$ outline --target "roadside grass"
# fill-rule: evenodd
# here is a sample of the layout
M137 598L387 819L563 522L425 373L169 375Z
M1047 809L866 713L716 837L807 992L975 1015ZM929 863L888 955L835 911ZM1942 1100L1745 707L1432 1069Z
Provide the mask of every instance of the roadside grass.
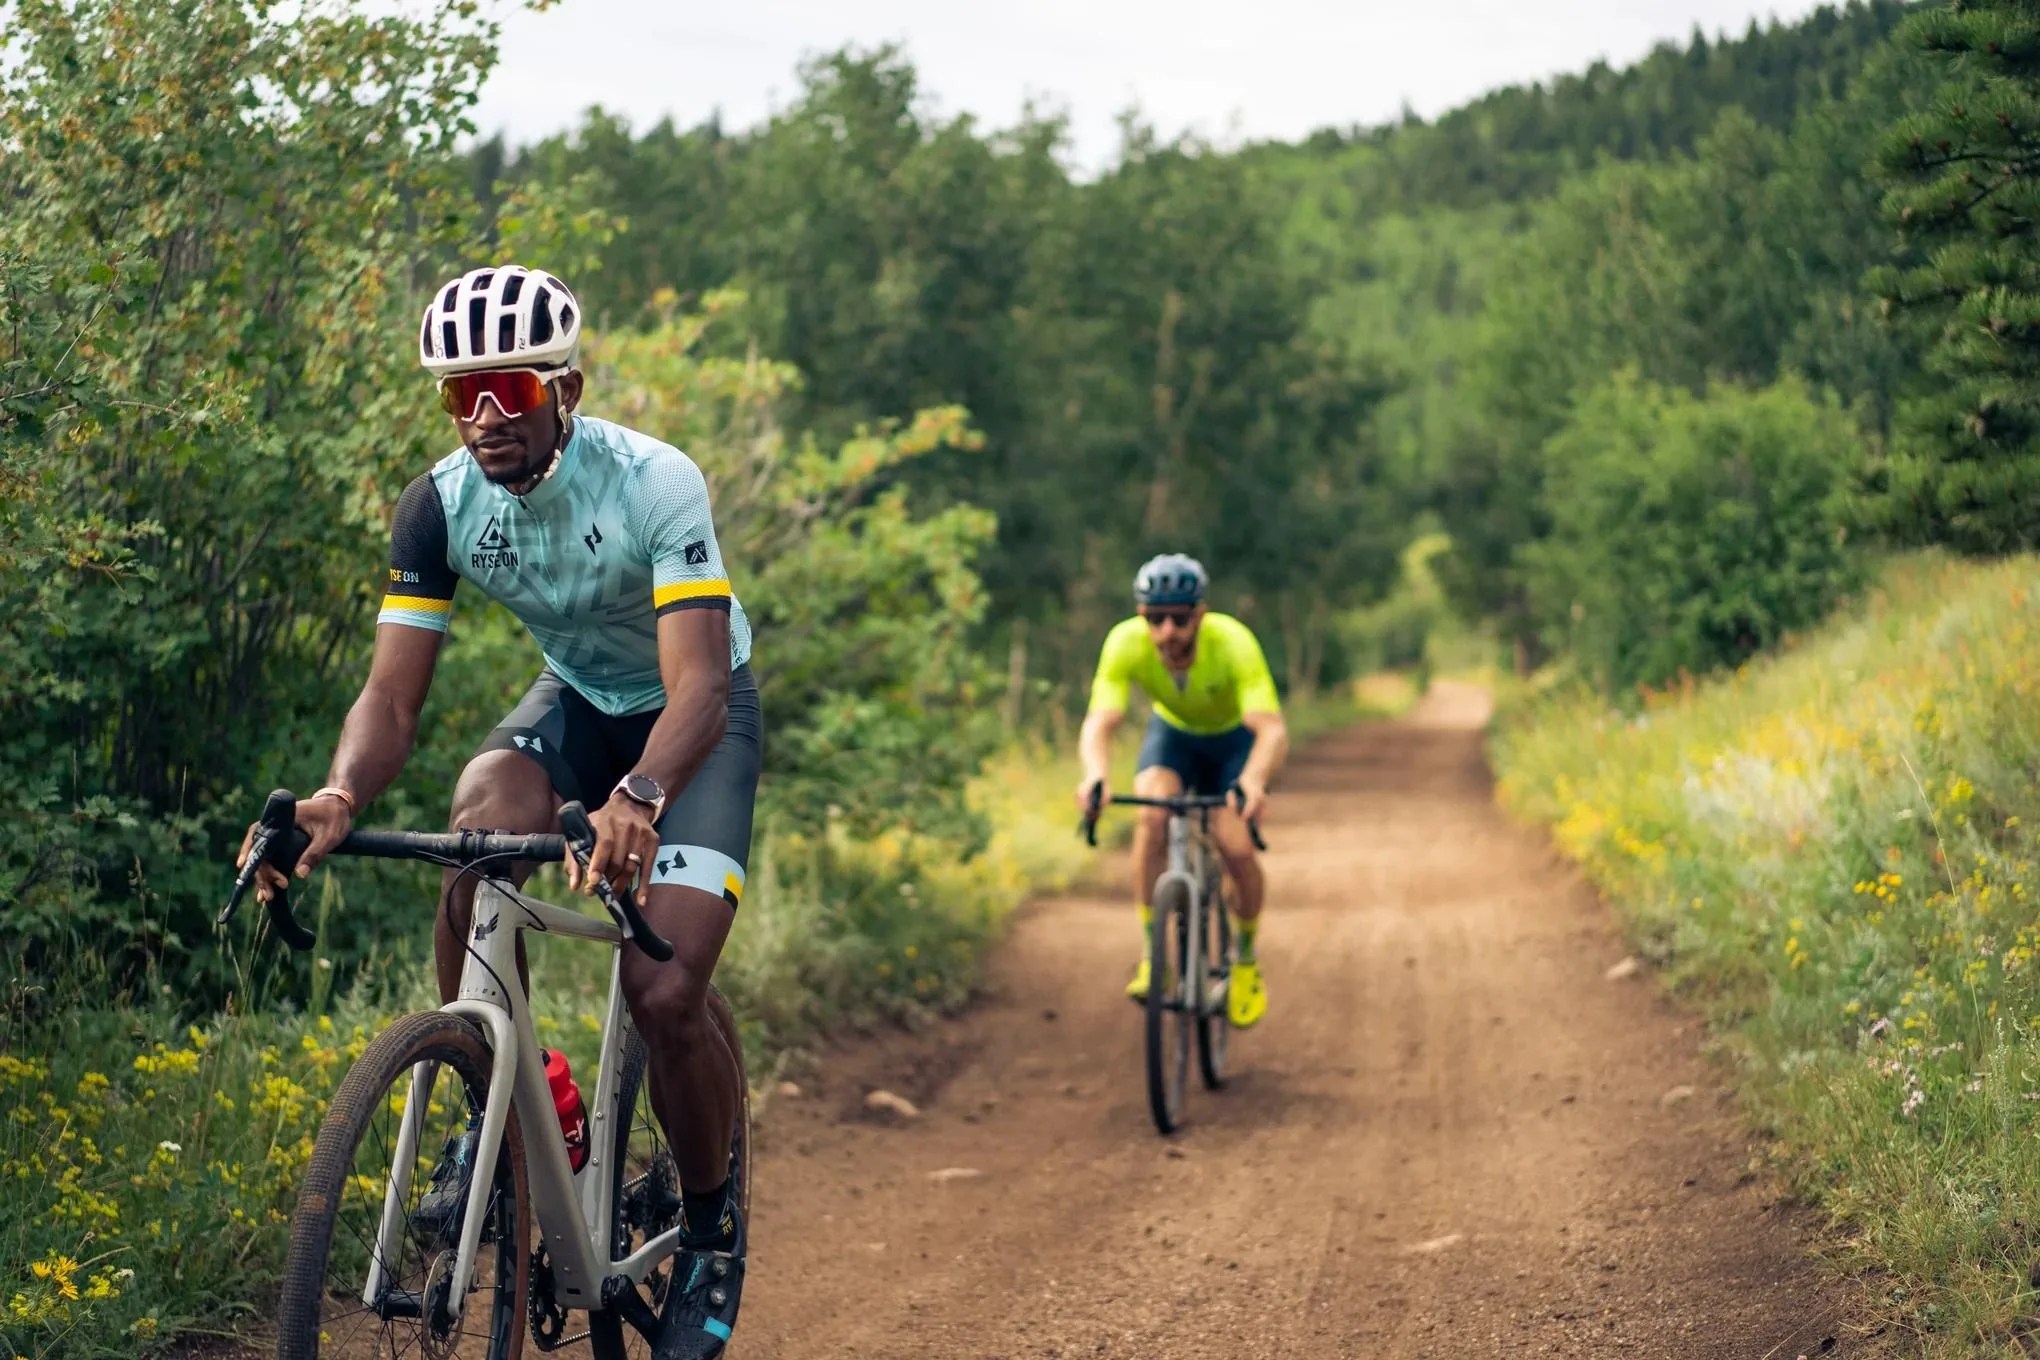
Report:
M1779 1167L1840 1226L1838 1258L1866 1280L1879 1310L1933 1357L2030 1354L2022 1341L2040 1314L2040 975L2036 819L2040 819L2040 559L2028 556L1981 566L1929 554L1890 561L1877 586L1818 631L1730 676L1647 695L1628 713L1569 686L1506 704L1493 744L1503 803L1515 814L1544 824L1625 917L1638 951L1713 1022Z

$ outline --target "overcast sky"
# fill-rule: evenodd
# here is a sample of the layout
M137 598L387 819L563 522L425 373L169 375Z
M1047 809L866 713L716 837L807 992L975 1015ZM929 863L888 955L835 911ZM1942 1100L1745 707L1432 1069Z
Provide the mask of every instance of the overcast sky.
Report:
M1136 103L1165 135L1189 128L1222 140L1299 137L1318 127L1386 122L1406 104L1430 117L1495 87L1582 69L1598 58L1627 64L1665 38L1684 40L1697 23L1709 34L1743 31L1752 17L1797 19L1816 7L1808 0L1426 0L1012 0L996 5L970 0L565 0L547 13L515 12L506 22L501 65L484 90L476 121L484 136L500 129L519 143L568 127L597 102L643 130L667 114L688 127L720 110L726 128L749 127L792 100L800 59L847 44L903 43L936 110L972 113L993 127L1011 125L1029 96L1063 107L1071 116L1077 163L1093 169L1108 161L1117 145L1116 116Z

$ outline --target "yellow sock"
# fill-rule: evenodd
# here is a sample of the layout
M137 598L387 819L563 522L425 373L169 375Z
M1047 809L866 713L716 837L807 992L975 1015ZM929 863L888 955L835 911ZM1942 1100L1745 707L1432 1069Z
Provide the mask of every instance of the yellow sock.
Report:
M1154 910L1151 905L1143 903L1138 905L1137 910L1141 928L1141 938L1143 957L1147 957L1151 949L1152 927L1154 916Z

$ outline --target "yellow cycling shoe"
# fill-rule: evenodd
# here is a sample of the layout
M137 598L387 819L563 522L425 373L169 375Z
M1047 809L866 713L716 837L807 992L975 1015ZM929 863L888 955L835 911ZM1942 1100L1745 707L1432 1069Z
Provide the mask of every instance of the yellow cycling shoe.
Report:
M1267 1011L1268 999L1257 961L1242 960L1234 963L1230 973L1228 989L1228 1019L1235 1028L1246 1029L1259 1022Z
M1124 989L1127 997L1137 1002L1144 1001L1150 988L1151 974L1151 961L1144 957L1139 963L1132 978Z

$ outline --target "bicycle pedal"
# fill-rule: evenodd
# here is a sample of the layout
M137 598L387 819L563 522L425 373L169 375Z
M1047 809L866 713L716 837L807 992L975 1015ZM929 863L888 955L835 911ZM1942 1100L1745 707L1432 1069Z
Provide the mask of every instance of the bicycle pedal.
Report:
M605 1307L614 1312L649 1342L656 1344L661 1326L660 1321L630 1278L624 1275L613 1275L604 1280L600 1293Z

